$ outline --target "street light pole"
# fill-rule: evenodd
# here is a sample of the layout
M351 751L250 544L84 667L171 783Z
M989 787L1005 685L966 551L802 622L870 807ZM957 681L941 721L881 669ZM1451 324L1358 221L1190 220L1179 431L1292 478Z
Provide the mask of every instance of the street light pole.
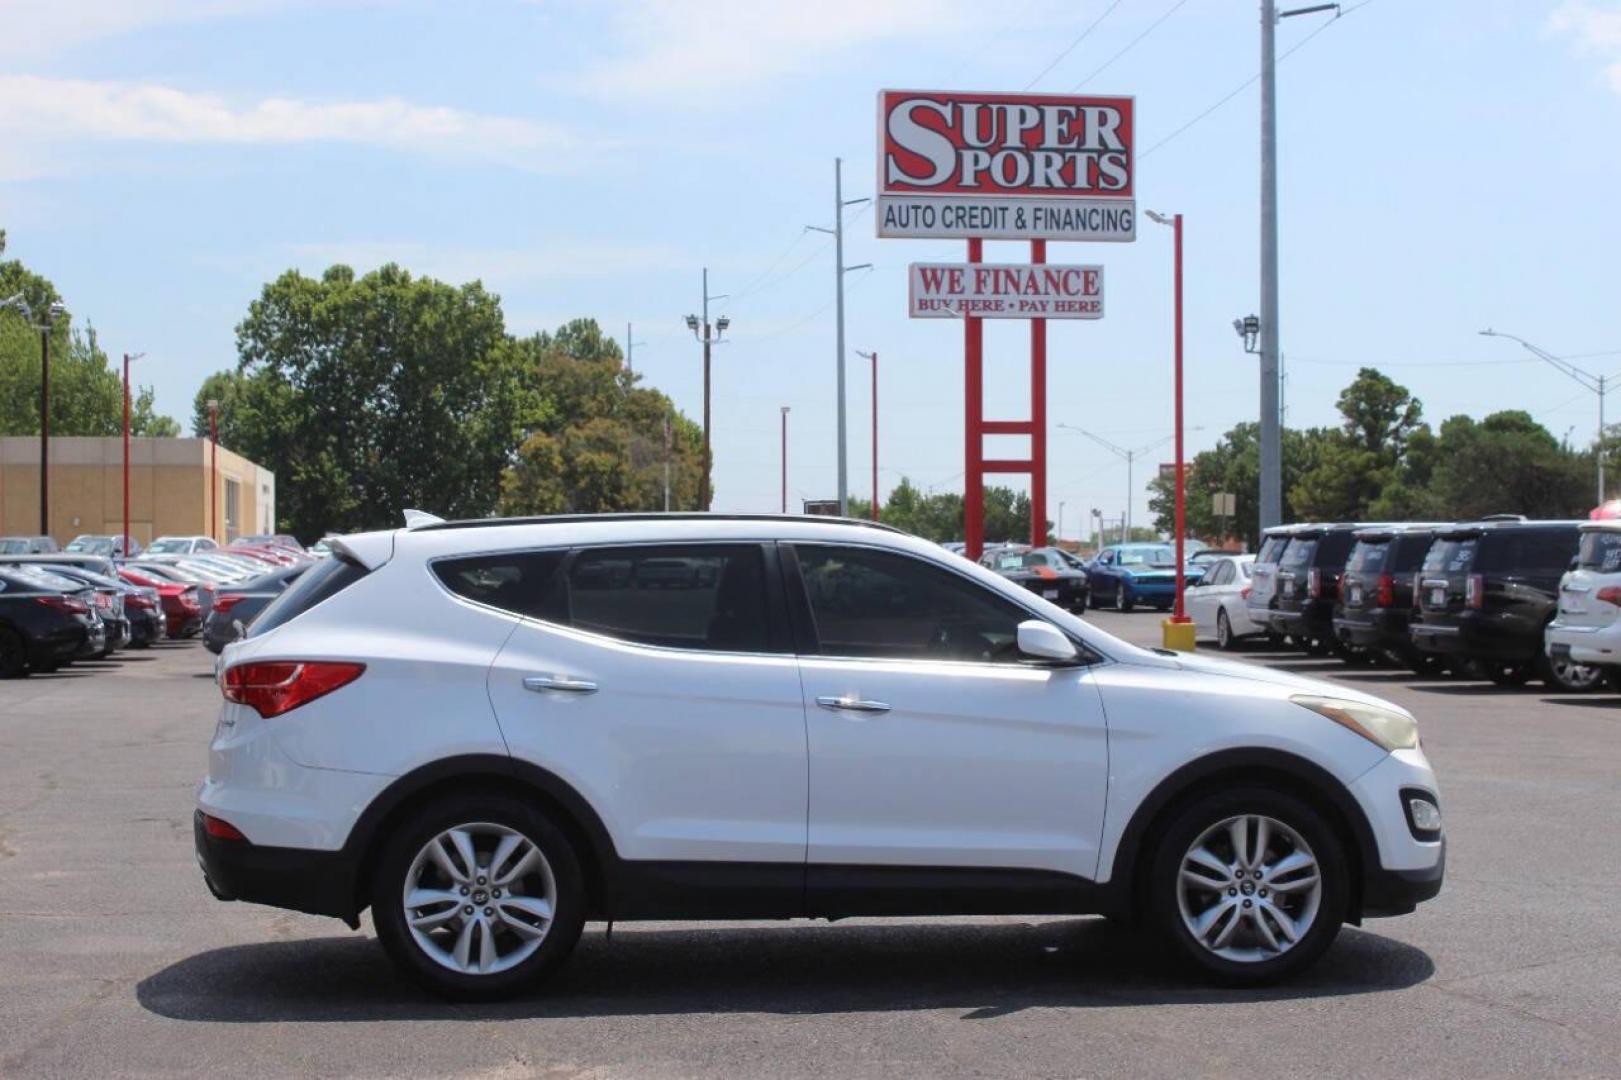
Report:
M787 514L787 454L788 450L787 441L788 417L790 410L789 406L780 406L781 424L781 448L780 452L781 470L781 514Z
M132 356L126 352L123 356L123 451L122 474L122 496L123 552L126 558L130 556L130 496L129 492L130 470L130 389L129 372L130 364L143 357L145 353Z
M872 406L871 429L871 458L872 502L870 510L871 520L878 521L880 516L879 502L878 453L878 355L876 351L864 352L857 350L857 355L871 361L871 388Z
M1172 624L1184 624L1188 622L1185 612L1185 503L1183 354L1183 216L1180 212L1169 216L1148 210L1147 215L1154 222L1172 227L1174 238L1174 368L1175 460L1174 501L1176 588ZM1166 629L1167 646L1174 640L1180 645L1192 646L1185 633Z
M872 264L862 264L846 267L843 260L843 207L870 201L865 197L845 201L842 196L842 159L835 157L835 172L834 227L830 229L817 226L806 226L807 229L833 235L835 244L836 373L837 393L837 491L840 516L846 516L848 511L847 418L846 400L844 284L845 275L850 271L867 268Z
M1596 450L1597 468L1597 506L1606 502L1606 491L1604 457L1605 420L1605 398L1607 391L1607 376L1590 373L1516 335L1497 331L1488 328L1479 332L1481 336L1499 337L1513 341L1598 396L1598 426Z
M50 370L50 334L58 317L67 313L61 302L51 302L46 309L44 322L35 324L33 310L20 293L0 302L0 309L10 307L19 311L40 334L42 365L40 399L40 487L39 491L40 517L39 533L50 536L48 484L50 406L49 374Z
M218 488L217 455L218 446L217 431L217 417L219 402L215 399L209 399L206 404L209 414L211 451L210 482L210 511L211 517L210 534L213 539L219 540L217 516Z

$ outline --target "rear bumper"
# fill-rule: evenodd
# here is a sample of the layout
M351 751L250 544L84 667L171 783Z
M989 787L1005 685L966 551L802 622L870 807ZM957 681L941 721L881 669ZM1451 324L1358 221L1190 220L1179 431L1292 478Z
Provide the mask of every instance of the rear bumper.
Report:
M1473 611L1461 615L1456 623L1434 623L1419 619L1412 622L1408 631L1411 641L1421 652L1506 663L1525 663L1534 660L1543 650L1542 636L1529 637L1523 633L1506 631Z
M1570 660L1583 664L1616 666L1621 665L1621 622L1599 627L1564 626L1557 620L1548 627L1545 637L1545 647L1551 655L1556 649L1567 650Z
M1383 648L1405 651L1413 647L1409 635L1409 612L1403 609L1385 608L1359 609L1355 614L1339 613L1332 621L1334 635L1345 644L1367 648Z
M245 840L225 840L209 835L204 826L202 810L194 810L194 842L198 861L211 892L220 900L253 902L313 914L337 917L354 924L360 906L356 898L355 868L345 852L259 846Z

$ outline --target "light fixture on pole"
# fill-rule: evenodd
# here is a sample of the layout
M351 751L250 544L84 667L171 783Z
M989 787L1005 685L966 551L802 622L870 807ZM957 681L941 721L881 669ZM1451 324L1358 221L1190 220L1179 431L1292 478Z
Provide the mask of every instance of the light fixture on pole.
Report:
M1516 335L1496 331L1489 328L1478 332L1481 336L1498 337L1513 341L1598 396L1598 425L1596 450L1597 466L1597 507L1606 501L1604 454L1605 420L1605 397L1607 390L1607 376L1590 373Z
M833 235L835 243L836 364L837 402L837 491L840 517L847 515L848 488L845 353L844 281L846 273L856 270L870 268L870 262L846 267L843 260L843 207L871 201L864 197L845 201L842 196L842 159L835 157L835 223L832 229L807 224L806 229Z
M1258 352L1257 339L1260 332L1260 319L1255 315L1251 314L1242 318L1233 319L1234 330L1243 341L1243 346L1246 353L1254 354Z
M1173 318L1174 360L1174 427L1175 449L1174 509L1176 575L1173 617L1163 630L1165 647L1189 651L1194 648L1194 635L1185 612L1185 489L1183 359L1183 214L1167 215L1147 210L1150 221L1171 227L1174 233L1174 314Z
M128 353L123 353L123 452L122 475L122 522L123 526L122 545L122 552L126 558L131 554L130 535L130 437L131 433L129 368L132 363L144 357L144 353L132 355Z
M718 317L712 328L709 317L709 302L725 298L728 294L708 294L707 267L702 272L703 303L701 317L688 314L685 321L697 340L701 342L703 351L703 439L699 502L699 510L709 510L711 496L712 464L711 441L711 346L722 343L721 336L730 324L729 317Z

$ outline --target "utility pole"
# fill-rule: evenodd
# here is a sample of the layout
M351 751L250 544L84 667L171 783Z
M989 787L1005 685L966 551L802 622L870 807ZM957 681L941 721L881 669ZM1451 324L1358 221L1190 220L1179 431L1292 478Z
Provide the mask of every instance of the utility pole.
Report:
M857 350L858 355L871 362L871 389L872 405L871 446L872 500L870 516L873 521L878 521L880 516L878 462L878 355L876 351L868 353Z
M701 322L698 316L690 315L686 316L686 324L702 344L703 354L703 457L700 484L699 509L706 512L710 509L712 456L711 449L711 346L719 343L730 322L729 317L721 316L712 327L709 318L709 301L726 298L727 294L708 294L707 267L702 270L703 301Z
M1279 302L1275 50L1275 27L1280 19L1332 10L1339 13L1338 3L1319 4L1278 13L1275 0L1261 0L1261 177L1260 204L1261 224L1260 247L1261 264L1260 355L1260 488L1259 527L1265 529L1282 523L1282 480L1280 406L1280 323Z
M634 374L633 351L636 344L647 344L644 342L637 342L633 340L632 324L627 321L627 330L625 340L625 346L626 368L628 372Z
M9 307L17 310L40 335L42 364L40 402L40 487L39 491L40 517L39 533L50 536L48 487L50 400L49 382L50 362L50 334L57 319L67 313L61 302L52 302L48 305L42 322L34 323L35 315L22 293L0 301L0 310Z
M788 417L791 408L787 406L780 406L781 422L781 514L787 514L787 439Z
M663 446L664 450L663 471L663 509L667 514L670 510L670 488L672 437L672 431L670 419L667 414L663 419Z
M1128 449L1117 445L1087 430L1065 423L1057 423L1056 427L1082 435L1111 452L1126 462L1128 486L1126 508L1122 518L1122 542L1128 542L1131 525L1132 505L1134 493L1133 480L1133 469L1135 458L1177 438L1177 432L1135 449ZM1202 430L1196 427L1190 430Z
M839 516L846 516L848 512L847 427L846 408L844 281L846 272L871 267L870 262L846 267L843 260L843 210L845 206L868 202L867 198L844 200L842 196L842 159L835 157L835 216L833 229L806 225L807 229L833 235L835 242L836 367L837 377L837 479Z

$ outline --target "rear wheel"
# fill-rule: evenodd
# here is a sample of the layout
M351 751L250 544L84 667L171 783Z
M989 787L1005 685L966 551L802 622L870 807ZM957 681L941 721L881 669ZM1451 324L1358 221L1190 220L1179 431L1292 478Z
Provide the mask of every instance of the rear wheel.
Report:
M372 913L381 943L392 960L415 980L448 998L486 1000L510 996L539 981L565 960L578 939L584 920L584 886L578 859L564 834L535 809L518 800L496 796L467 796L436 801L412 818L387 841L372 886Z
M9 678L23 676L27 670L27 660L25 644L18 633L6 627L0 627L0 678Z
M1159 840L1151 869L1150 898L1155 922L1186 959L1222 981L1243 985L1270 982L1295 974L1314 962L1334 940L1347 910L1349 890L1347 863L1339 838L1315 809L1291 796L1265 788L1241 788L1204 795L1177 814Z
M1596 691L1604 681L1604 671L1599 667L1575 663L1567 658L1559 659L1545 655L1539 659L1538 664L1540 678L1549 688L1565 692L1582 693Z
M1416 674L1438 674L1445 671L1447 665L1445 657L1436 654L1424 653L1415 650L1404 654L1398 654L1398 660Z
M1216 639L1218 648L1231 651L1237 647L1237 640L1231 628L1229 617L1224 609L1218 609L1216 624Z

